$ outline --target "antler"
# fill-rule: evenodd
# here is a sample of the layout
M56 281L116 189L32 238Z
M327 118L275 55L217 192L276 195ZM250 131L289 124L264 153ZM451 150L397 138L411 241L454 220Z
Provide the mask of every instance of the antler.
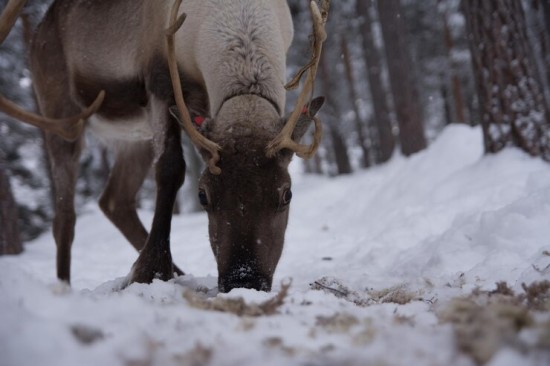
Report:
M4 41L13 27L16 21L18 16L26 2L26 0L10 0L0 16L0 45Z
M299 95L294 109L285 125L277 137L268 144L266 151L267 157L273 157L279 151L284 148L294 151L299 157L307 159L311 158L315 153L320 143L322 135L322 125L320 119L314 116L310 116L313 120L315 124L314 142L310 145L301 145L292 140L292 135L301 114L303 107L311 96L324 41L326 40L327 35L325 29L330 4L330 0L322 0L321 7L321 11L316 2L312 0L310 3L310 8L313 24L312 57L309 63L300 69L296 75L285 87L288 90L295 89L306 72L307 74L303 89Z
M60 119L54 119L40 116L24 110L11 101L0 95L0 111L14 118L35 126L57 134L63 138L69 140L74 140L81 134L84 127L84 121L99 109L105 97L105 92L101 91L91 105L79 114L71 117ZM4 41L16 22L18 16L27 0L10 0L0 16L0 45Z
M14 118L56 134L67 140L72 141L80 136L84 127L84 121L99 109L105 97L105 92L101 91L91 105L79 114L71 117L59 119L48 118L23 110L14 103L0 95L0 111Z
M172 83L176 103L182 122L182 126L189 136L191 140L197 147L205 149L212 155L208 163L209 169L212 174L219 175L222 171L216 165L220 158L218 151L221 150L220 146L214 142L208 139L198 132L193 125L189 112L184 100L175 53L175 34L185 20L186 14L182 14L178 19L177 14L182 0L175 0L174 4L172 8L169 28L165 32L168 55L168 62Z

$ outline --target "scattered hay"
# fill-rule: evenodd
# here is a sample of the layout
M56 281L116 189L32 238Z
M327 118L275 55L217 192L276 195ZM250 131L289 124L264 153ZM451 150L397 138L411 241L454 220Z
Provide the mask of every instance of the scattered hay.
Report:
M323 277L309 285L312 290L319 290L327 293L331 293L338 298L341 298L347 301L354 303L359 306L365 306L369 305L369 299L361 296L359 293L351 289L343 284L338 280L334 278L330 277Z
M213 354L213 350L200 344L196 344L195 347L184 354L175 356L174 359L176 362L176 364L188 366L205 366L211 364Z
M207 347L198 342L190 349L181 353L173 353L167 349L165 343L148 337L143 345L144 353L136 358L121 355L121 361L124 366L146 366L165 365L198 366L207 366L213 364L214 348Z
M524 296L527 302L527 305L529 308L541 311L550 311L550 281L547 280L539 282L535 282L528 286L523 282L522 287L525 293Z
M550 281L534 282L528 286L524 283L522 286L524 293L517 294L504 282L497 283L495 290L489 292L485 291L474 290L470 296L452 299L448 305L437 314L440 320L445 323L451 323L454 329L456 342L460 350L469 355L480 365L489 361L498 350L505 346L524 351L534 346L525 344L518 335L522 329L539 327L540 344L545 344L547 331L544 326L535 322L534 311L543 312L550 311L549 301L550 297Z
M499 294L515 298L517 303L523 303L530 309L541 311L550 311L550 281L546 280L545 281L535 282L529 285L522 283L522 288L524 293L516 295L513 290L509 288L505 282L499 282L496 284L497 288L489 293L489 295L495 295Z
M479 299L471 298L456 298L448 305L446 309L438 314L441 321L453 324L457 344L460 350L469 355L479 364L484 364L505 344L513 344L519 331L523 328L532 324L532 320L527 309L512 303L499 301L492 301L485 304L478 303Z
M308 335L312 338L316 338L320 331L327 334L340 334L349 336L349 339L355 347L363 347L373 342L377 335L378 330L371 318L365 318L361 319L352 314L344 312L337 312L329 316L318 315L315 324L310 330ZM329 343L324 349L328 352L336 348L337 347ZM341 361L328 364L336 364L341 365Z
M247 303L242 297L236 298L217 297L212 299L206 299L192 291L187 291L182 294L191 306L199 309L222 312L234 314L240 316L244 316L255 317L272 315L278 313L278 308L284 304L284 299L287 297L291 282L281 284L281 290L272 298L259 304L253 303Z
M321 327L332 333L347 333L351 328L359 323L358 318L350 314L344 313L337 313L331 316L317 316L316 321L316 326Z
M376 291L372 290L368 292L369 295L374 302L379 303L393 303L401 305L407 304L414 300L420 301L424 300L417 294L407 290L407 286L403 284L404 285L400 285L385 289Z
M496 283L496 289L488 293L491 295L499 294L507 296L514 296L514 294L513 290L509 287L507 283L503 281Z
M413 316L409 316L398 314L396 314L393 319L395 324L404 325L406 325L412 327L416 325L415 317Z
M284 340L280 337L268 337L262 341L263 346L264 346L271 349L276 349L282 352L286 355L290 357L294 357L298 354L298 350L297 348L285 345Z
M403 305L415 300L422 301L423 299L416 293L407 290L407 286L404 284L385 289L368 291L365 295L362 295L343 284L337 279L329 277L323 277L310 285L310 288L314 290L319 290L333 294L337 297L353 303L359 306L365 306L382 303L393 303Z

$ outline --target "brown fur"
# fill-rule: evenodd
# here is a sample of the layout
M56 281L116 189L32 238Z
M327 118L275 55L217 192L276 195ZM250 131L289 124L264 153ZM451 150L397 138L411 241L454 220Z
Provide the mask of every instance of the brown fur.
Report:
M76 72L73 77L73 81L78 98L83 105L90 105L94 100L100 91L104 90L109 97L103 102L97 114L109 120L113 120L136 117L140 115L147 104L147 99L145 83L137 78L127 80L105 81L98 80L97 78L92 79Z

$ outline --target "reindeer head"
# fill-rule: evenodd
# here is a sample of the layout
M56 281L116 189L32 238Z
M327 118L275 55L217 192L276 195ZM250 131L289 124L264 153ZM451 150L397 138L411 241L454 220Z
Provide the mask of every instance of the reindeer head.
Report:
M288 166L293 154L306 158L313 156L321 140L321 123L315 115L323 104L325 98L317 98L307 104L312 89L323 43L326 38L324 27L326 20L329 0L324 0L322 12L313 0L310 7L313 19L313 56L310 62L300 70L286 89L296 88L302 76L307 74L305 83L294 109L288 118L282 118L272 102L260 96L251 94L237 95L225 100L215 118L208 120L202 125L200 134L196 129L183 99L174 48L174 34L184 21L185 16L177 17L178 0L173 7L170 28L167 32L168 59L178 108L171 109L200 151L208 166L200 178L199 198L208 214L210 242L218 265L220 291L227 292L234 288L241 287L267 291L271 289L273 275L282 252L292 193ZM312 121L316 124L314 140L311 145L300 145L299 141Z
M199 198L209 217L209 233L212 249L217 261L219 277L219 288L223 293L238 287L252 288L267 291L271 288L272 278L283 248L284 236L288 219L290 202L292 198L291 183L288 167L293 154L289 149L282 149L273 156L267 156L266 147L276 136L286 123L287 118L280 118L272 104L265 99L252 95L245 95L232 98L225 102L216 118L205 122L202 129L204 135L210 140L215 142L221 147L218 165L222 174L213 174L208 168L203 172L199 186ZM301 115L292 137L297 143L305 132L313 118L324 102L324 98L316 98L311 104L308 112Z

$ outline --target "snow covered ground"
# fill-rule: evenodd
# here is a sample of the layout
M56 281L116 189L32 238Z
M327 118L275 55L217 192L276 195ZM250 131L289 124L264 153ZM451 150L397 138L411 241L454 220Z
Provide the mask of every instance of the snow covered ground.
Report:
M294 196L284 252L276 273L272 294L240 289L208 299L203 291L216 295L216 266L208 243L206 215L198 214L174 217L172 237L173 258L189 275L167 282L155 281L152 285L134 284L121 291L114 291L136 258L136 253L92 204L79 219L73 249L73 289L62 288L55 280L54 242L49 233L26 245L23 256L0 258L0 366L48 365L66 366L226 365L451 365L550 365L550 295L543 281L550 279L550 166L513 148L493 156L482 156L481 130L462 126L449 126L427 150L409 158L397 157L388 164L346 177L327 178L298 175L294 176ZM228 299L243 298L248 306L270 300L288 281L293 280L282 305L271 315L253 316L206 309L210 303L228 304ZM151 212L141 212L143 219L150 222ZM497 290L496 282L507 282Z

